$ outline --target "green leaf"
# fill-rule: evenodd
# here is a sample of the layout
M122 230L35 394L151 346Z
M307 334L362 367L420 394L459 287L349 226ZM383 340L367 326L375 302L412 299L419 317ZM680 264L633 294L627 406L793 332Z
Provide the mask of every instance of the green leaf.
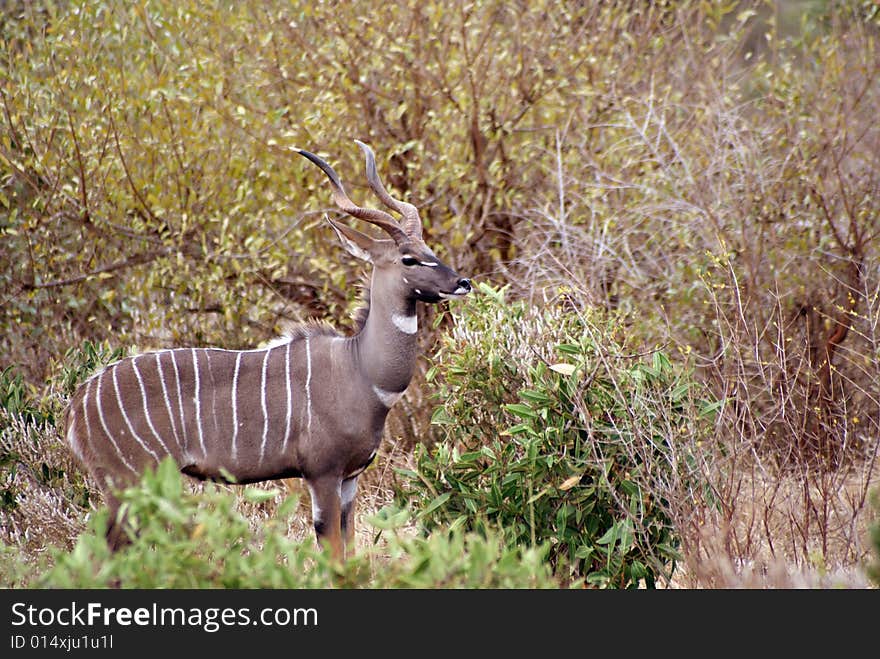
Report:
M519 391L519 396L527 401L544 405L548 404L552 402L552 398L545 393L540 391L528 389L523 389Z
M580 559L589 560L592 556L595 550L593 548L586 545L580 545L575 552L575 557Z
M705 403L700 406L699 415L703 418L710 418L714 416L722 406L724 402L724 398L719 400Z
M446 425L454 423L455 419L449 415L447 411L442 407L437 407L432 414L430 423L433 425Z
M664 353L658 351L653 354L652 362L654 371L659 375L671 370L671 363L668 358Z
M597 540L597 544L604 545L612 545L617 540L619 532L616 522Z
M688 393L691 389L693 385L689 382L685 382L679 384L673 388L670 392L670 397L674 402L678 402L685 398Z
M553 485L548 485L539 492L534 495L527 500L526 503L528 505L532 504L537 501L543 497L552 489Z
M524 404L515 403L504 405L505 409L510 412L521 418L530 419L537 419L537 414L532 409L532 408Z
M438 496L434 499L421 511L420 516L424 517L429 515L442 506L448 501L452 494L451 492L447 492Z
M273 499L281 493L278 488L274 488L267 490L252 487L248 487L244 489L243 497L247 502L259 504Z

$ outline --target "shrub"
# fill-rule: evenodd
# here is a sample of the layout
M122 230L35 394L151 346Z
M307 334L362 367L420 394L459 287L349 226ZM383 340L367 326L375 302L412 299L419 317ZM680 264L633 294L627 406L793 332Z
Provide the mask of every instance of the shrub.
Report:
M59 374L54 378L53 383L60 393L65 399L71 396L80 384L103 367L125 357L125 349L118 347L113 349L108 342L96 342L85 340L81 345L69 348L66 352L63 360L58 367Z
M695 492L690 473L691 450L707 431L706 419L714 407L682 368L674 366L662 351L649 351L647 361L623 341L621 322L596 313L550 306L542 310L505 300L504 291L480 284L479 294L459 308L460 323L443 343L430 374L440 384L440 405L432 418L441 431L440 441L417 452L415 471L405 471L399 497L412 500L429 530L451 524L481 531L494 524L505 528L509 540L525 547L550 542L550 559L558 575L582 577L591 585L617 587L654 586L660 574L670 575L677 558L677 540L669 516L669 495L683 496Z
M39 402L36 387L25 382L22 375L13 364L0 371L0 410L4 411L0 419L0 430L16 420L26 424L38 424L53 420L51 415Z
M62 359L53 364L54 373L39 387L25 381L20 369L14 364L0 369L0 431L15 421L27 426L61 425L63 405L78 385L101 367L124 356L124 350L120 348L110 348L107 342L96 343L86 340L80 345L67 349Z
M374 588L553 588L561 585L553 577L547 559L549 545L526 548L517 547L508 539L506 529L488 528L481 533L463 530L460 526L435 528L431 534L414 536L399 530L411 520L411 511L388 507L370 520L373 525L392 531L386 538L390 560L375 577Z
M184 487L182 478L174 461L166 458L154 472L148 470L139 485L126 490L122 497L128 531L134 541L116 553L111 553L105 539L107 512L105 508L91 518L87 532L81 535L74 550L57 554L55 566L40 578L37 585L51 587L199 588L210 587L242 588L314 586L313 571L301 569L304 561L314 558L307 552L301 552L278 531L278 523L296 502L293 498L283 504L276 517L254 534L246 518L235 510L235 497L213 486L196 495ZM249 487L243 495L251 501L274 494Z
M23 549L27 547L38 553L48 544L53 543L69 546L82 528L82 522L93 494L93 485L75 464L72 456L60 435L63 428L63 405L76 386L100 367L122 356L122 349L111 349L107 344L85 341L81 346L68 349L63 358L53 364L53 374L39 389L24 382L20 373L12 365L0 373L0 540Z
M54 566L32 582L35 586L74 588L116 587L131 588L296 588L345 587L408 588L549 587L555 584L544 561L546 550L539 548L523 551L504 545L499 534L477 535L447 529L425 538L408 537L400 528L409 518L405 511L382 511L375 521L392 557L385 565L380 545L354 556L342 566L332 564L326 553L317 549L312 539L301 543L287 537L287 517L296 509L296 498L287 498L267 521L255 529L236 508L236 494L211 485L198 495L188 491L174 462L167 458L155 472L147 471L140 484L129 489L121 496L132 543L112 554L105 543L106 509L95 515L71 552L56 551ZM278 492L249 487L242 492L246 500L258 502L273 498ZM20 575L21 571L7 567L7 573Z

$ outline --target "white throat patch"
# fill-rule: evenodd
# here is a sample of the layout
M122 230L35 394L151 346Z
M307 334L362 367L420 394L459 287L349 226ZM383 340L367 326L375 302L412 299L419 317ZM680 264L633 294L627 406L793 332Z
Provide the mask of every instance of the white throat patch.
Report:
M397 314L392 314L391 320L395 327L405 334L415 334L418 329L418 323L416 314L409 316L405 316Z

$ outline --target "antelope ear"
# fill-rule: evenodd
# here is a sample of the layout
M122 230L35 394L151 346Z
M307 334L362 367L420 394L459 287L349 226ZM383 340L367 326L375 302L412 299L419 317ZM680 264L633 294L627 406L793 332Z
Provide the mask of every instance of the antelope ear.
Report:
M394 241L377 240L344 224L336 222L328 217L325 217L336 233L343 246L349 253L357 258L367 261L371 263L374 261L374 254L378 254L384 247L386 242L390 243Z

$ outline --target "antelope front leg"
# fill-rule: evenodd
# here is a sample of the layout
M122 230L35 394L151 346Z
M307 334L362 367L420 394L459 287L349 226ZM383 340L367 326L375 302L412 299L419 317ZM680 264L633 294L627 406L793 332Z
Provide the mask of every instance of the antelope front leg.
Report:
M339 562L343 561L343 550L341 502L341 483L337 477L325 477L306 481L311 495L313 523L318 541L324 548L329 550L333 559Z
M341 530L343 538L344 548L345 553L351 555L354 551L355 546L354 533L354 522L355 502L357 490L357 478L356 476L343 481L340 488L341 510Z

